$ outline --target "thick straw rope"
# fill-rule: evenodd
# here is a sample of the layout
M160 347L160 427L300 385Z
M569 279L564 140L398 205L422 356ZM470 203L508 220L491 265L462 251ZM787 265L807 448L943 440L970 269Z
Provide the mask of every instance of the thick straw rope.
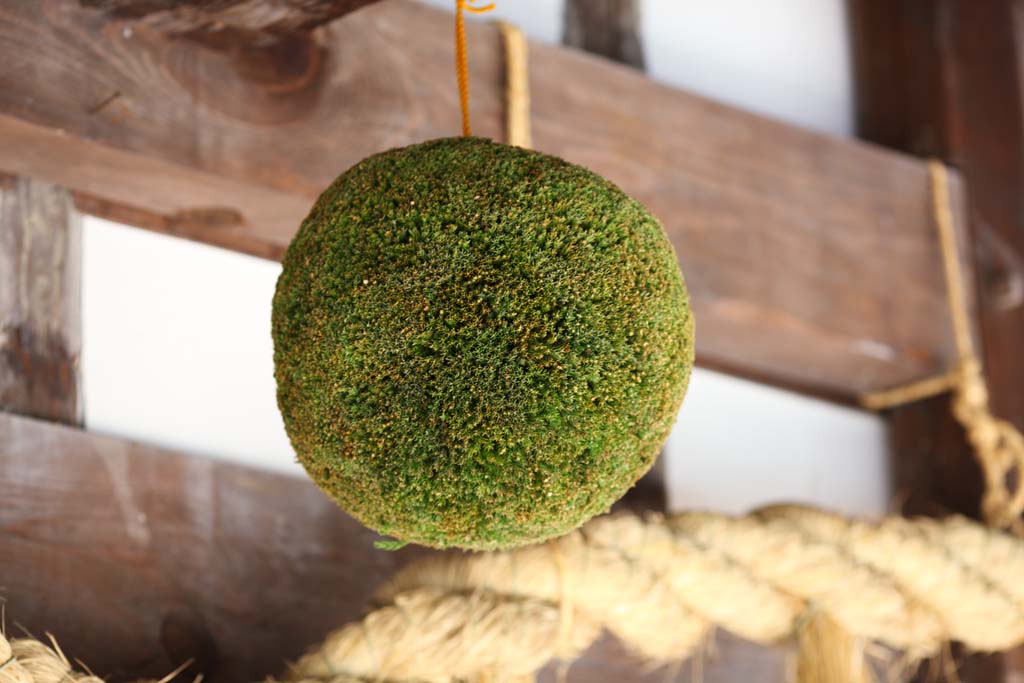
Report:
M1007 649L1024 641L1024 540L956 516L945 520L889 518L877 523L857 522L808 508L774 507L740 518L704 513L685 513L674 517L617 515L599 518L580 531L553 542L504 553L435 556L402 570L377 594L377 607L360 621L337 630L293 667L285 680L308 683L380 682L527 681L551 659L573 660L606 629L651 664L677 662L701 650L716 626L759 643L773 643L793 637L825 654L839 656L855 670L861 647L834 648L844 638L855 644L871 640L905 651L912 660L937 653L946 639L956 639L979 651ZM30 639L8 641L0 636L0 683L100 683L90 676L75 674L60 651ZM821 624L831 625L841 637L816 638ZM822 657L802 657L801 667L822 667ZM823 681L822 674L802 672L801 680ZM840 680L866 680L848 675Z
M876 641L905 651L913 659L936 654L946 639L957 639L977 650L1004 650L1024 641L1024 541L956 516L947 520L888 518L877 524L847 521L838 516L805 508L776 507L742 518L692 512L670 518L623 516L602 517L576 533L550 543L512 552L434 557L400 572L377 596L379 606L364 619L336 631L294 666L287 679L307 683L351 681L526 681L550 659L574 659L606 628L634 652L654 664L680 661L701 649L716 625L756 642L773 643L799 635L809 620L825 617L853 639Z
M964 428L984 474L986 488L982 503L982 512L987 522L994 527L1011 529L1019 535L1024 533L1024 523L1021 518L1024 508L1024 485L1019 480L1024 477L1024 437L1011 423L994 417L989 407L989 398L979 358L975 352L956 240L946 167L935 160L929 162L934 217L939 234L949 309L959 359L955 368L944 375L906 386L862 396L862 404L869 409L880 410L952 390L952 410L955 417ZM1011 488L1008 482L1011 478L1019 481Z
M90 674L75 672L52 636L50 647L33 638L24 638L9 640L0 632L0 683L103 683L102 680Z

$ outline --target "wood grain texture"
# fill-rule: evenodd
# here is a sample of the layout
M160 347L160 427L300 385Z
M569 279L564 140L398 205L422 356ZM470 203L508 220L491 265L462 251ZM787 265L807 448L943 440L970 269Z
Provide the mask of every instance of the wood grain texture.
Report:
M217 0L213 3L209 0L78 0L82 7L93 9L114 21L124 21L133 26L143 26L168 36L189 39L211 48L233 52L272 47L281 43L303 42L303 35L324 24L379 0Z
M78 657L111 683L162 676L188 657L196 660L189 673L203 672L211 683L246 683L283 672L285 662L296 658L333 628L362 616L375 589L399 566L430 551L413 547L389 553L372 548L376 536L345 515L307 480L195 457L0 413L0 488L5 494L0 516L0 593L6 600L7 619L39 635L52 631L70 657ZM569 671L569 683L662 683L665 670L648 671L609 637L594 645ZM758 680L782 682L781 654L766 650L760 658L741 648L734 659L735 639L722 637L722 660L705 665L707 683L732 681L731 672L757 670ZM557 681L552 667L540 679Z
M207 0L78 0L82 6L99 10L110 18L137 21L171 35L180 35L195 31L214 31L229 27L261 32L280 33L310 30L378 0L218 0L214 2Z
M81 340L80 299L80 222L68 191L40 181L16 177L0 179L0 410L77 425L81 420L79 361Z
M530 56L535 146L589 167L621 185L662 219L679 255L695 303L698 363L781 385L848 400L865 390L885 388L945 370L953 358L934 229L929 215L927 174L921 162L870 146L821 136L726 107L649 81L636 71L563 48L532 43ZM0 41L10 68L0 71L0 167L57 182L119 208L118 213L169 217L146 225L167 225L185 236L264 255L281 253L316 195L338 174L362 158L385 148L456 133L459 117L451 63L451 18L446 13L398 0L369 7L325 28L326 64L307 106L293 106L303 94L260 91L258 98L220 69L213 80L205 57L143 28L129 32L67 0L19 1L0 9ZM495 27L474 23L469 32L474 127L481 135L503 138L502 46ZM231 226L174 219L208 212L241 218ZM273 115L259 123L261 106L273 109Z
M873 141L925 156L939 157L961 169L969 200L970 254L978 280L978 314L982 343L980 347L995 414L1024 428L1024 306L1024 193L1024 104L1019 57L1024 53L1024 25L1019 21L1024 5L1016 0L941 0L937 2L850 0L857 71L858 126L861 135ZM951 416L948 398L941 397L892 411L891 419L896 487L908 514L943 514L955 512L977 517L984 485L982 475L961 429ZM958 649L959 681L991 683L1009 679L1006 664L1019 661L1020 657L969 655ZM922 669L917 680L945 680L936 672Z

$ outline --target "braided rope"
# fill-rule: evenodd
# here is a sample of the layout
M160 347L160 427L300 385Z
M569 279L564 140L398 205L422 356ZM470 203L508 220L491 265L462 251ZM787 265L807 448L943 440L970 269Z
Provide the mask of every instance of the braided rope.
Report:
M401 571L377 594L377 607L362 620L335 631L291 668L286 681L307 683L465 681L518 683L528 681L552 658L571 662L607 629L634 653L654 664L678 662L700 651L716 627L767 645L797 636L805 650L821 650L811 624L826 624L855 643L874 641L906 652L910 661L933 655L951 638L980 651L1009 649L1024 640L1024 540L956 516L943 520L888 517L877 523L850 521L831 513L782 505L742 517L687 512L673 517L620 515L606 516L559 540L511 552L433 556ZM32 639L8 640L0 634L0 683L100 683L94 676L75 673L61 651ZM860 648L850 647L839 653L852 664ZM824 680L812 674L802 680Z
M51 636L52 647L32 638L9 639L0 631L0 683L105 683L91 674L85 674L74 671L66 657Z
M609 516L557 541L512 552L434 557L402 570L377 596L381 605L361 621L336 630L291 669L289 681L498 681L527 680L551 659L572 660L607 628L636 654L655 664L679 661L697 652L716 626L762 644L797 637L811 616L824 615L855 639L875 641L906 651L911 660L937 654L945 640L958 639L974 650L1001 650L1024 642L1024 541L956 516L946 520L887 518L878 523L852 522L835 515L804 508L778 506L741 519L707 513L687 513L672 517Z

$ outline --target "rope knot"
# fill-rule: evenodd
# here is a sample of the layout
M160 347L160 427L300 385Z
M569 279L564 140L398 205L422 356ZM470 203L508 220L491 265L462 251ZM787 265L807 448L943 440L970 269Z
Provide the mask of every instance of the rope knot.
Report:
M963 358L958 365L958 380L954 386L953 412L956 419L963 426L984 475L985 491L982 502L982 512L989 524L997 528L1010 530L1018 534L1024 534L1024 522L1020 519L1024 511L1024 488L1021 484L1021 478L1024 473L1024 438L1014 425L993 415L990 409L988 392L979 360L972 354Z

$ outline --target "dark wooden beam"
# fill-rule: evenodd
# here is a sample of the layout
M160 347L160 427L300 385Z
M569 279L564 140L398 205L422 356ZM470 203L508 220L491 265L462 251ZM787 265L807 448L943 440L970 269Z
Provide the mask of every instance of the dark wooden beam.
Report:
M1024 313L1021 263L1024 249L1024 111L1020 58L1024 51L1024 5L1015 0L939 0L930 3L913 0L850 0L857 71L858 130L866 139L920 155L939 157L961 170L969 199L971 257L978 277L978 307L983 357L994 413L1024 428ZM907 513L961 513L977 517L983 486L981 473L959 427L952 419L947 398L937 398L891 412L896 482ZM1005 681L1004 658L975 655L960 657L960 681Z
M8 632L20 636L18 625L41 637L52 632L68 656L81 661L110 683L160 679L185 660L193 660L184 681L201 672L209 683L245 683L283 674L286 666L333 629L362 616L377 588L399 567L432 551L411 547L392 553L372 547L377 536L344 514L308 480L205 459L0 413L0 559L0 596L4 597ZM603 639L569 670L569 683L664 682L664 670L649 671L612 639ZM760 680L782 681L781 670ZM726 639L725 650L731 652L734 640ZM551 670L541 680L554 680Z
M80 342L80 224L70 194L65 190L40 181L19 177L2 177L0 181L0 410L71 424L79 424L81 420L79 365Z
M81 6L99 11L112 20L125 21L157 31L169 36L189 38L210 46L229 48L248 42L267 43L311 30L379 0L218 0L214 2L207 0L78 0Z
M563 43L642 70L644 66L643 48L639 33L640 15L639 1L635 0L566 0Z
M530 49L534 146L591 168L616 182L662 217L691 289L698 322L697 353L701 364L850 402L860 393L934 375L955 357L945 311L934 229L929 216L927 172L919 161L872 146L825 137L714 103L652 82L636 71L573 50L534 43ZM266 256L281 254L312 201L335 176L362 158L384 148L457 133L459 115L452 63L451 14L399 0L377 4L321 28L327 58L318 78L281 91L238 78L233 66L214 62L223 56L148 30L123 31L101 14L58 0L5 4L0 15L0 119L0 168L57 182L95 200L92 205L121 217L138 216L150 227ZM469 31L474 128L485 136L504 138L503 48L496 27L474 21Z

